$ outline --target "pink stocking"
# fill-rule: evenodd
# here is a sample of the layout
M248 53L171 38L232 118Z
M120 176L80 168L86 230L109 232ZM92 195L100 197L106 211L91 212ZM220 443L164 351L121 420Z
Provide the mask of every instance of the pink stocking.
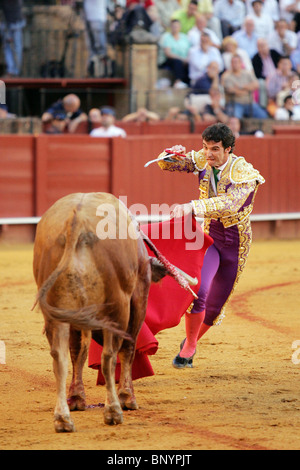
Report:
M205 309L204 311L193 313L186 313L185 318L186 336L186 340L184 345L180 353L180 357L188 358L194 355L196 348L199 332L203 324L203 320L205 315Z

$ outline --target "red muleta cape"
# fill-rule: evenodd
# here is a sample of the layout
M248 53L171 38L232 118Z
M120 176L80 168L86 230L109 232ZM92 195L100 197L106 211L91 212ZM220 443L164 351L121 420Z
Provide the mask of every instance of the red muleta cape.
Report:
M156 353L158 349L158 342L154 336L160 331L177 326L193 300L192 294L183 288L171 277L167 275L159 284L151 284L148 301L146 317L137 339L136 351L132 369L132 376L133 380L144 377L155 375L148 356ZM141 226L141 230L149 237L160 252L168 261L191 276L198 278L198 284L190 287L197 293L201 282L201 272L204 256L208 248L214 241L203 232L198 222L191 215L180 219L176 218L169 221ZM97 385L104 385L105 381L101 371L101 362L102 346L92 339L90 346L88 364L91 368L98 369ZM118 360L116 368L116 383L120 376L120 364ZM155 256L148 247L149 256Z

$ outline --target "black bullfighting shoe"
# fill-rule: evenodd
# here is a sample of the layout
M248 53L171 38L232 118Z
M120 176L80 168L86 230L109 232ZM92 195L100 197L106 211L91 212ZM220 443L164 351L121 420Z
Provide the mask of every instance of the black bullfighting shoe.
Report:
M176 368L183 368L187 367L188 368L192 368L193 366L193 358L195 354L189 358L184 358L182 357L178 354L174 359L172 363L173 367Z

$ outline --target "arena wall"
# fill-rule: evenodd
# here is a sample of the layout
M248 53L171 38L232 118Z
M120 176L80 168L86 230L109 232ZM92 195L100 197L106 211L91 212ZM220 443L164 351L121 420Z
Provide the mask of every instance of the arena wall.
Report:
M130 135L125 139L98 139L83 135L72 135L0 136L1 154L0 197L1 240L33 240L35 225L9 224L3 222L4 217L39 217L59 198L72 192L106 191L123 197L128 206L135 204L143 205L142 209L152 216L159 211L163 211L162 204L182 203L198 196L196 175L162 172L156 164L144 167L145 162L157 157L164 148L180 143L191 149L201 148L201 136L196 134L179 134L172 126L172 133L150 134L155 126L149 126L149 134ZM296 218L300 211L300 187L298 180L300 173L300 160L299 153L300 135L279 135L260 137L242 136L238 139L235 151L236 155L242 155L258 169L266 179L266 184L262 185L257 194L253 217L254 235L259 238L296 238L300 236L300 221Z

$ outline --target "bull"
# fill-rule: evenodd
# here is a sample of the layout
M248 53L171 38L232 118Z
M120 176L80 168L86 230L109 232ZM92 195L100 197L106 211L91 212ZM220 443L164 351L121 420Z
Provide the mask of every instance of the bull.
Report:
M174 276L170 269L155 258L149 257L144 241L128 209L123 205L113 195L105 193L75 193L62 198L49 208L38 223L34 247L33 270L38 290L36 301L39 305L45 319L45 331L53 361L57 397L54 413L54 425L56 432L74 432L75 428L69 411L86 409L86 399L83 382L83 367L87 358L91 336L103 346L101 366L106 385L106 399L103 413L105 424L118 424L123 422L122 409L138 409L134 393L131 370L135 352L136 340L146 315L147 301L151 281L157 282L168 273ZM66 382L68 370L68 355L70 351L73 372L68 397L66 391ZM115 383L115 369L118 354L121 370L117 391ZM112 227L114 233L108 233Z

